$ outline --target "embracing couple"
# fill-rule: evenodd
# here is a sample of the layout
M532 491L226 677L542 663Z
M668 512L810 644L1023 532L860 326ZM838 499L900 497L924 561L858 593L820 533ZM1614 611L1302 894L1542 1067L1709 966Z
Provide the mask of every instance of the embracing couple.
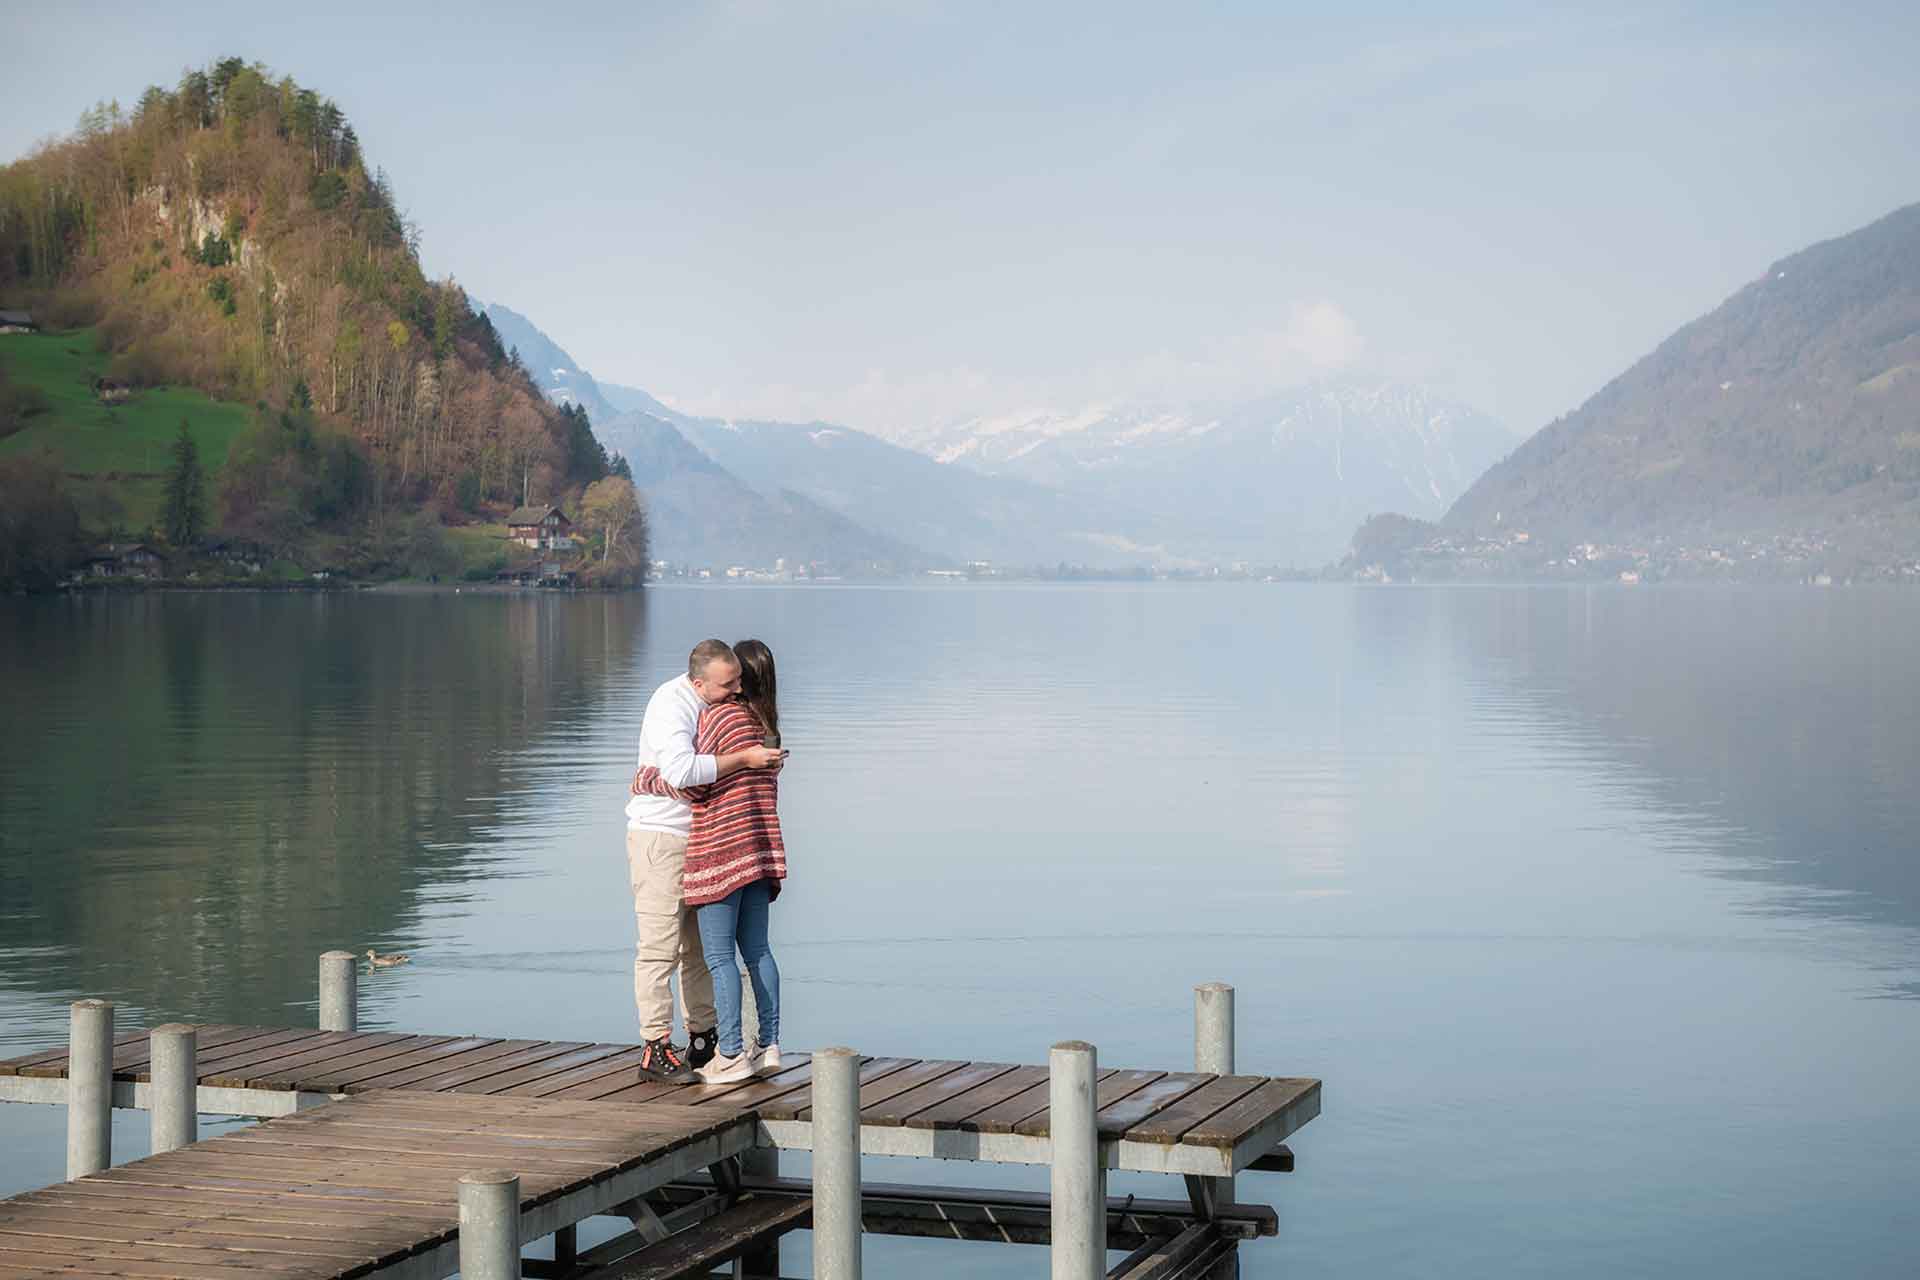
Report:
M734 1082L779 1069L779 972L768 943L769 908L787 872L777 808L778 775L786 753L780 746L773 653L757 639L731 646L710 638L692 648L686 673L658 687L646 706L627 815L627 854L638 932L634 972L637 1011L645 1042L639 1070L643 1079L682 1084ZM743 1042L741 972L735 952L745 961L758 1008L758 1044ZM672 978L676 974L689 1047L674 1046Z

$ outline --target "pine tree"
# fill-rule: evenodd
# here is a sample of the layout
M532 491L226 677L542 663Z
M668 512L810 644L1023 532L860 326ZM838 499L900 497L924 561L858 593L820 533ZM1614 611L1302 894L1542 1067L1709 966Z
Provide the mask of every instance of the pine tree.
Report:
M205 529L206 511L203 474L196 446L189 432L186 420L182 419L177 437L171 451L173 459L165 490L164 525L169 542L179 549L195 544Z

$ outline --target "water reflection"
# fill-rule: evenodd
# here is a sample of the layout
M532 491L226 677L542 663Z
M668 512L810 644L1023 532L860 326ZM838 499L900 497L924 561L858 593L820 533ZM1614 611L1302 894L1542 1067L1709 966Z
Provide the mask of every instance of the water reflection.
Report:
M645 600L639 596L353 597L320 595L145 595L6 602L0 610L10 728L0 750L0 985L44 1001L42 1016L9 1019L0 1041L44 1041L57 1026L60 1002L81 994L115 997L146 1016L281 1020L313 998L313 956L331 946L408 946L424 902L486 872L489 830L515 800L508 767L598 704L604 683L628 670L645 639Z
M1525 718L1530 735L1558 724L1590 737L1637 777L1644 802L1663 808L1697 833L1715 827L1713 874L1785 890L1767 897L1763 909L1814 919L1872 922L1920 932L1920 792L1911 784L1920 753L1920 668L1910 640L1920 626L1920 597L1899 590L1659 590L1576 589L1485 593L1433 592L1419 607L1454 630L1483 716ZM1377 594L1355 599L1370 610L1388 607Z

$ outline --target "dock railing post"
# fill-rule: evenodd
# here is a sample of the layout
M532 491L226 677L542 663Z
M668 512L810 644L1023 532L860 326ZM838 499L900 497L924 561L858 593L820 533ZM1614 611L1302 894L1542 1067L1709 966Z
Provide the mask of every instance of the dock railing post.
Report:
M458 1214L459 1270L462 1280L520 1280L520 1178L505 1171L483 1171L463 1175L457 1182Z
M1051 1274L1054 1280L1102 1280L1106 1271L1106 1212L1105 1171L1102 1164L1095 1117L1097 1052L1094 1046L1077 1040L1052 1045L1049 1060L1049 1124L1051 1139Z
M169 1023L152 1029L150 1033L150 1060L151 1090L150 1113L152 1153L159 1154L197 1142L197 1032L191 1024Z
M851 1048L833 1047L817 1050L811 1061L813 1201L813 1274L816 1280L860 1280L862 1273L861 1236L862 1227L859 1090L859 1056Z
M111 1002L89 998L71 1004L68 1073L68 1119L67 1178L71 1180L106 1170L111 1164L112 1062L114 1034L114 1007Z
M1195 987L1195 1072L1231 1076L1235 1070L1235 990L1230 984L1209 981ZM1230 1177L1209 1179L1213 1187L1217 1204L1234 1204L1234 1179Z
M356 1030L357 1018L357 983L356 958L349 952L335 950L322 953L319 963L319 1026L321 1030L349 1032Z

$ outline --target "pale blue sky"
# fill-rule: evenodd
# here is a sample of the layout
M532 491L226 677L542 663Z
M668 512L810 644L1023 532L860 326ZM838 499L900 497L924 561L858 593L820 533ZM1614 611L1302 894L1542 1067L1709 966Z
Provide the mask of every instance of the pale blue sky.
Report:
M1242 395L1346 370L1418 377L1531 431L1575 405L1678 325L1711 307L1778 257L1920 199L1920 6L1908 4L1542 9L1527 6L809 3L407 6L396 4L25 4L7 3L1 156L70 127L83 108L233 51L333 95L421 228L427 269L528 314L594 372L702 411L887 424L1119 398L1190 400Z

